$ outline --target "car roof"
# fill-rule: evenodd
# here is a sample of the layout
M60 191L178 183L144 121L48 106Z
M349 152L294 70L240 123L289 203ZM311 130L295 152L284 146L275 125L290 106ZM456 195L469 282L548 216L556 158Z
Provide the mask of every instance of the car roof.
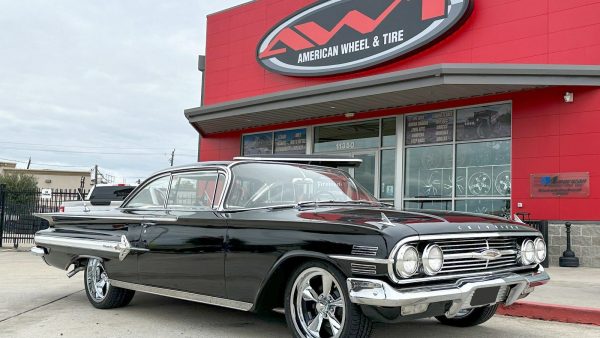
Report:
M319 158L315 157L308 157L305 159L295 160L285 160L280 157L266 158L248 158L238 157L233 161L213 161L199 162L165 168L165 169L158 171L149 176L149 178L157 176L162 174L188 170L201 169L207 167L227 167L234 164L249 163L264 163L290 165L300 165L314 167L323 167L336 168L338 163L348 163L346 158L338 157L339 158L330 157L335 159L337 162L328 163L325 161L319 161ZM356 164L360 164L362 161L354 163L348 166L356 166Z

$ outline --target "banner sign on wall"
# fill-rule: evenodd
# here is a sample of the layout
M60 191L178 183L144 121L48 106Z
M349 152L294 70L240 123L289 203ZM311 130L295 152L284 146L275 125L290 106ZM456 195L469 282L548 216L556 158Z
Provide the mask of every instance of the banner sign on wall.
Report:
M458 26L469 15L472 0L325 0L317 3L294 14L273 28L260 42L257 49L257 58L259 63L271 71L283 74L297 76L322 76L349 72L367 68L404 56L433 42Z
M589 173L566 173L544 174L531 174L531 197L536 198L582 198L589 197L590 193L590 180Z

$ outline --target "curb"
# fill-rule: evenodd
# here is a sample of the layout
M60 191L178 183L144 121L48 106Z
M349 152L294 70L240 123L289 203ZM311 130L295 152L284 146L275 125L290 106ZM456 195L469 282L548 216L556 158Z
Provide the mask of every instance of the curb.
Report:
M508 307L501 306L498 310L498 314L507 316L522 317L551 321L555 321L569 323L595 325L600 326L600 309L583 307L577 307L561 305L548 304L533 302L526 302L522 301L514 304Z

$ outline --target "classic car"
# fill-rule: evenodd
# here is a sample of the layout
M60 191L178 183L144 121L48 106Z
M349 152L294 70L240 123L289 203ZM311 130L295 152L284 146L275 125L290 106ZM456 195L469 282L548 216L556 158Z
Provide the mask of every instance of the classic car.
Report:
M48 264L68 271L68 277L83 270L87 298L95 308L106 309L127 306L136 291L156 294L247 311L283 311L289 328L294 337L369 337L373 320L392 323L435 316L443 325L472 326L490 320L500 303L510 305L550 279L540 264L546 257L546 246L541 233L524 224L493 216L437 211L398 210L377 200L343 170L329 167L249 159L225 162L209 162L167 169L154 174L129 195L120 208L106 212L41 214L52 226L37 233L32 251Z

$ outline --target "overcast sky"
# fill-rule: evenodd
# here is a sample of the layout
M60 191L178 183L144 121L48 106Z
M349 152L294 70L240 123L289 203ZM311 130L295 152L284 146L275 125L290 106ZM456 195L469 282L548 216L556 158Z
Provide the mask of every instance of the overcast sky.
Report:
M119 0L62 0L58 1L0 0L0 160L18 161L21 168L31 156L33 168L55 168L90 169L97 163L105 172L134 181L168 165L171 149L176 148L175 165L196 161L198 135L183 116L184 109L198 106L200 101L201 74L197 69L197 56L205 51L206 15L248 1L242 0L180 0L176 1L150 0L127 1Z

